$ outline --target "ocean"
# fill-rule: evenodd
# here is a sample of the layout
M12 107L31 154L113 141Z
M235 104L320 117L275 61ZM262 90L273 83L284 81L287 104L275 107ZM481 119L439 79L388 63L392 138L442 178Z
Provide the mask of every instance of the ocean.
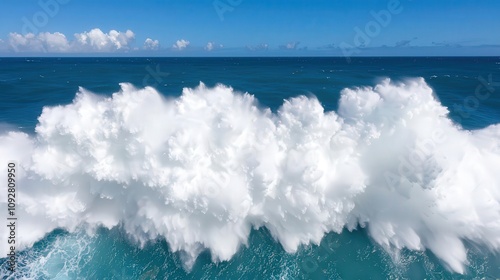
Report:
M0 229L0 274L3 279L500 279L500 57L385 57L335 58L281 57L245 58L98 58L0 58L0 180L5 183L0 194L3 221L8 225L8 166L15 166L15 244L15 273L9 272L9 237L14 236L5 225Z

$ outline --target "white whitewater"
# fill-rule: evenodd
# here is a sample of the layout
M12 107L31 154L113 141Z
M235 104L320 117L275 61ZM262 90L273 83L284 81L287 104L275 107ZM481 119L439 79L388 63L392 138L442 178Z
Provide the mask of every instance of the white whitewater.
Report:
M152 88L137 89L129 84L121 84L122 90L111 97L102 97L81 88L72 104L44 108L33 136L19 132L5 131L0 134L0 166L6 167L11 159L18 163L18 248L27 248L56 228L74 231L84 227L90 235L99 225L109 228L120 226L140 245L157 238L165 238L173 251L182 251L188 269L202 250L209 249L215 261L230 259L246 241L252 228L266 227L287 252L295 252L301 244L319 243L326 232L366 227L374 240L389 251L405 248L413 250L430 250L455 272L464 273L468 262L464 241L472 242L494 251L500 250L500 126L496 125L473 131L464 130L447 118L448 110L441 105L423 79L415 79L396 84L386 79L374 87L355 88L342 91L338 112L325 112L318 99L303 96L286 100L277 113L260 107L252 95L238 93L222 85L207 89L203 84L194 89L185 89L179 98L166 99ZM0 209L7 209L5 190L0 195ZM8 230L4 225L0 233L1 240L6 240ZM0 181L6 182L6 172L0 172ZM6 246L0 246L2 257L7 255Z

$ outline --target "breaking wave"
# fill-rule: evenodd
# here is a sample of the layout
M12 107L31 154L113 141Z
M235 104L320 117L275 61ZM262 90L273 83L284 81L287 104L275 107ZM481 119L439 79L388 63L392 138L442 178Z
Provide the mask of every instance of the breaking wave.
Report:
M118 226L141 246L154 239L166 239L172 251L180 251L188 270L202 251L208 248L214 261L228 260L245 244L252 228L266 227L287 252L295 252L301 244L318 243L327 232L366 227L372 239L390 252L405 248L412 250L430 250L455 272L464 273L468 262L464 242L471 242L496 252L500 247L500 125L472 131L464 130L448 118L448 111L435 97L432 90L421 78L394 84L388 79L373 87L346 89L342 91L337 112L326 112L317 98L302 96L286 100L276 112L260 107L253 95L234 92L232 88L221 85L209 89L203 84L193 89L185 88L180 98L165 98L153 88L138 89L129 84L121 84L121 91L109 97L99 96L81 88L72 104L44 108L34 135L7 130L0 134L1 166L12 160L18 164L18 216L21 223L16 241L23 248L29 247L55 229L61 228L71 232L84 228L90 235L99 227L112 228ZM6 192L0 192L1 208L6 209ZM7 237L6 227L1 227L2 240ZM0 254L7 256L6 248L2 245ZM0 180L6 181L6 172L1 172Z

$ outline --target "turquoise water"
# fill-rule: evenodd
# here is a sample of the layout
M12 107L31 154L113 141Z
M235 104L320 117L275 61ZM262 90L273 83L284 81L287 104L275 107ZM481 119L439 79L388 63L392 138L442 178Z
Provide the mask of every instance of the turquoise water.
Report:
M0 121L26 127L28 132L33 130L43 106L71 103L80 86L100 94L109 95L119 90L119 82L129 82L139 87L146 86L153 86L166 96L180 96L183 87L196 87L202 80L208 87L220 83L231 86L237 91L248 92L256 96L262 105L275 110L281 105L283 99L300 95L315 95L320 99L326 110L336 110L340 91L345 88L359 86L372 86L382 78L387 77L398 80L410 77L423 77L429 85L433 87L441 102L450 109L452 117L469 129L478 128L497 123L500 118L499 98L495 93L475 110L468 112L470 117L458 119L460 113L453 110L452 104L462 104L465 97L470 96L481 82L478 77L488 80L489 75L498 80L500 58L431 58L419 57L417 58L358 58L349 63L343 58L25 58L0 58L0 79L2 92Z
M99 95L110 96L121 89L118 83L127 82L139 87L152 86L167 98L179 98L184 87L195 88L203 81L209 89L219 83L230 86L237 92L248 92L256 97L259 108L270 108L272 112L277 112L284 100L301 95L317 97L325 111L338 111L340 94L343 89L375 85L387 77L395 81L404 81L409 78L422 77L433 90L440 103L450 110L449 118L466 130L481 129L500 121L500 58L357 58L348 63L342 58L60 58L0 58L0 121L2 131L21 131L36 138L35 128L43 108L72 103L79 86ZM477 244L477 240L465 240L468 262L464 274L457 273L430 250L421 251L407 249L388 251L374 241L366 228L327 233L319 245L300 245L296 253L288 253L265 225L251 230L247 242L228 261L214 262L212 253L205 250L197 258L192 268L186 268L183 252L173 252L168 242L161 238L150 240L141 248L120 225L108 229L101 227L89 232L85 225L80 225L73 230L59 229L48 231L44 238L19 253L17 273L10 275L6 270L5 258L1 260L3 279L425 279L500 279L500 256L484 244ZM476 88L488 81L492 93L485 99L473 99ZM24 235L21 215L17 236Z

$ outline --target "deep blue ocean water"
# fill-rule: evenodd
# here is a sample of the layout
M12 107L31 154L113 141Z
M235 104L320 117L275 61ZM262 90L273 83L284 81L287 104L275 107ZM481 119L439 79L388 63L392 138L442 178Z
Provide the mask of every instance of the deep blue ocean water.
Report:
M32 135L43 107L70 104L80 86L99 94L109 96L120 89L119 83L127 82L139 87L152 86L166 96L179 97L184 87L194 88L202 82L211 87L219 83L231 86L237 91L250 93L257 98L260 106L276 111L285 99L301 95L316 96L327 111L337 110L341 89L365 86L373 86L386 77L398 82L408 78L421 77L432 87L440 102L450 110L450 118L465 129L478 129L500 122L500 58L455 58L417 57L413 58L352 58L349 63L343 58L0 58L0 122L2 131L18 130ZM287 254L266 228L252 230L248 243L229 262L213 263L209 252L202 253L189 273L183 267L181 254L170 252L168 243L163 240L148 243L143 249L128 240L119 228L98 230L96 235L88 236L84 232L70 233L60 230L53 231L29 249L19 252L19 266L16 274L3 279L20 279L33 276L31 262L43 267L33 279L495 279L500 278L500 257L474 244L468 244L470 263L464 275L451 272L433 253L402 250L397 261L371 240L365 229L327 234L320 245L302 246L296 254ZM478 86L487 84L492 93L487 99L475 103L473 97ZM23 235L23 229L20 224L17 235Z

